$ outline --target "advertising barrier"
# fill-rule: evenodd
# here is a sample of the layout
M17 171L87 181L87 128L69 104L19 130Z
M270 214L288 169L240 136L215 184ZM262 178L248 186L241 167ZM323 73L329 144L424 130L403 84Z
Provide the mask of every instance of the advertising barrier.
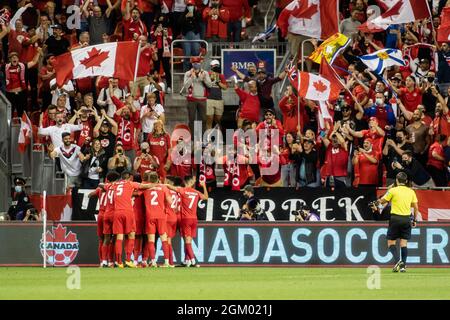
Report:
M227 80L235 75L231 68L232 66L236 66L239 71L245 74L247 74L248 63L253 62L257 68L259 64L263 64L266 70L268 75L274 75L276 71L276 49L222 49L222 72Z
M279 223L262 222L256 223L206 223L199 223L197 235L193 243L193 249L199 264L211 266L279 266L299 267L304 266L364 266L371 265L390 266L394 264L393 258L386 245L387 222L334 222L324 223L320 222L302 223L289 222ZM95 223L55 223L49 226L47 233L47 261L49 266L66 266L72 264L82 266L97 266L99 262L97 246L98 242ZM0 266L42 266L42 256L45 251L42 244L42 225L38 223L0 223ZM413 229L411 239L408 243L409 254L407 264L411 266L432 267L450 267L450 247L449 243L450 223L423 222ZM184 244L178 236L173 241L175 263L179 264L184 258ZM160 240L157 246L157 259L162 263L162 252Z

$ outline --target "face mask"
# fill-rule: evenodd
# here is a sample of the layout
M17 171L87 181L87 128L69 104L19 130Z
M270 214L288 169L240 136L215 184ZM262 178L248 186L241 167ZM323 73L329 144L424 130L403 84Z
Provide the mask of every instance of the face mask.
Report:
M22 192L22 186L15 186L15 192L19 193Z
M376 104L380 106L381 105L383 104L384 100L380 98L377 98L376 100Z
M201 68L201 64L197 63L193 63L192 65L195 70L200 70Z
M219 7L219 3L217 2L212 2L212 7L214 8L218 8Z
M221 68L217 66L216 66L212 68L212 71L218 73L221 71Z
M194 9L194 6L188 6L187 8L189 12L189 13L193 13Z

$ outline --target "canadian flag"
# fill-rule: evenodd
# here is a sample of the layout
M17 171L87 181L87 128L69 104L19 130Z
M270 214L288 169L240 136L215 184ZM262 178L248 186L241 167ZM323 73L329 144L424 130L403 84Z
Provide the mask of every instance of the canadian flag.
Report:
M384 10L387 10L393 6L398 0L376 0L376 1L380 7Z
M27 146L31 143L32 131L32 124L29 118L26 113L25 111L22 115L21 120L20 132L18 138L18 149L21 153L25 152Z
M332 90L332 86L330 81L319 75L311 74L313 73L300 72L300 79L299 96L304 97L309 100L322 101L332 100L336 99L339 95L339 90Z
M388 28L389 25L407 23L422 19L429 18L431 14L426 0L399 0L394 4L384 13L380 16L370 21L371 24L384 30Z
M63 54L57 57L55 66L57 85L61 88L68 80L88 77L92 77L101 75L107 77L113 77L125 80L133 80L137 61L137 55L139 47L139 42L125 41L127 42L115 42L107 43L76 49L68 53Z
M437 41L440 42L449 42L450 40L450 7L445 7L442 12L441 15L441 23L437 31Z
M339 31L338 20L338 0L294 0L283 9L277 21L277 24L281 31L283 36L286 36L288 31L291 33L303 35L319 39L326 39Z

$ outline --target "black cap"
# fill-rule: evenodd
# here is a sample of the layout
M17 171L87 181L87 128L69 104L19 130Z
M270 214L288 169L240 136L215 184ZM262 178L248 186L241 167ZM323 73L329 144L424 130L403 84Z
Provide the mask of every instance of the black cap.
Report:
M264 111L264 115L268 113L269 113L275 116L275 111L272 109L267 109Z
M101 125L103 126L104 125L110 127L111 127L111 125L109 121L105 120L104 119Z
M70 136L70 133L66 132L63 132L62 134L62 138L63 140L66 136Z
M257 73L265 73L266 74L267 73L265 68L259 68L258 70L257 68Z
M26 182L23 178L19 177L15 177L17 178L14 178L14 184L17 185L25 185L26 183Z
M423 62L430 63L429 59L425 58L424 58L420 60L420 63L425 63Z
M249 192L253 193L254 195L254 188L253 186L248 184L248 185L245 186L243 190Z

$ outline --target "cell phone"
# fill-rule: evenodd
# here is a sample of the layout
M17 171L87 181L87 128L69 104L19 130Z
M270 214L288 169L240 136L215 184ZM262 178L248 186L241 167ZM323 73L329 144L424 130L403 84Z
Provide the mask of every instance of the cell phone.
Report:
M326 132L324 131L320 131L320 134L319 134L323 139L326 135Z

